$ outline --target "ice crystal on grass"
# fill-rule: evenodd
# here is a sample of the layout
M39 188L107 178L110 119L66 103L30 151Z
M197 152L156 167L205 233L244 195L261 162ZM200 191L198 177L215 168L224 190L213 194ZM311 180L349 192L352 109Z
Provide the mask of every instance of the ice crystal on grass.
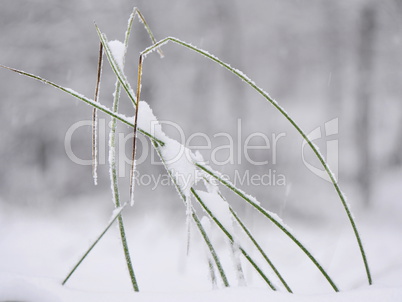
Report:
M121 42L117 40L112 40L114 41L109 41L108 44L113 56L115 59L121 71L123 71L124 65L124 58L126 49L125 45Z
M202 160L202 156L198 153L194 153L189 149L177 141L169 137L163 132L161 124L158 121L148 103L144 101L141 101L139 106L138 123L138 127L142 130L151 134L151 135L159 140L163 141L164 145L158 147L161 156L167 168L175 179L183 194L185 195L186 199L189 199L191 187L195 185L200 179L200 173L198 173L197 168L194 163Z
M227 230L233 235L233 227L232 216L229 209L229 205L219 194L215 193L210 193L200 190L196 190L197 195L200 197L207 207L216 218L223 226Z

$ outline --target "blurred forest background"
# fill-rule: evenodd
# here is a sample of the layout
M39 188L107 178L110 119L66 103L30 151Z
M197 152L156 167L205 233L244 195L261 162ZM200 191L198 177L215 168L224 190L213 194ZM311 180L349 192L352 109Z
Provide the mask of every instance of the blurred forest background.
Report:
M332 138L339 142L339 181L355 208L369 208L376 204L386 203L388 199L382 194L399 187L402 159L402 0L371 1L367 0L316 1L288 0L242 1L158 1L112 1L74 0L66 1L19 0L0 2L0 63L36 74L93 98L99 41L93 24L94 20L110 40L123 40L127 21L134 5L142 11L157 39L173 36L207 50L245 73L279 102L307 133L335 118L339 118L339 133ZM236 134L239 118L242 123L244 137L257 131L267 135L285 133L278 146L276 163L272 163L272 154L255 151L252 158L270 161L266 166L251 166L245 162L216 167L224 173L249 170L251 174L263 174L269 171L286 176L286 186L242 187L263 201L266 207L298 217L313 217L320 212L330 214L338 202L326 202L337 197L331 185L315 175L303 164L301 153L302 140L285 119L257 94L224 69L187 50L172 44L164 47L165 59L160 59L156 54L148 55L144 66L143 98L149 103L160 120L174 121L184 129L187 137L196 132L203 132L211 136L220 132ZM84 198L91 200L98 196L110 197L107 163L99 167L100 184L96 187L91 183L91 167L74 164L66 154L64 146L65 135L70 126L78 121L91 119L91 108L52 88L4 70L0 70L0 203L47 207ZM145 186L138 189L138 205L151 204L164 210L174 210L181 205L173 187L154 190ZM125 70L134 87L139 52L151 44L141 25L136 21L130 44ZM89 160L91 152L90 127L85 127L74 133L73 152ZM100 101L110 107L115 80L105 61L102 81ZM146 162L139 167L140 173L163 174L163 168ZM132 105L123 97L120 112L132 115ZM325 155L328 137L316 141ZM227 140L215 137L213 143L217 146L227 144ZM131 130L122 125L119 130L128 134ZM128 190L126 179L121 179L122 186ZM129 158L131 144L127 143L127 154ZM312 156L307 154L312 163L318 167ZM202 153L207 160L211 153Z

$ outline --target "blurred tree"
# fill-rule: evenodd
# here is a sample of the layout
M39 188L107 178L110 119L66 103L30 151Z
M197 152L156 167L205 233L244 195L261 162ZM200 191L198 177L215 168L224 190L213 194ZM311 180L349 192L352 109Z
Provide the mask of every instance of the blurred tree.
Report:
M395 142L396 142L394 149L390 157L390 163L391 167L397 166L401 166L402 164L402 117L401 115L398 127L397 134ZM398 24L398 32L400 36L402 32L402 1L398 0L394 0L393 3L394 5L391 7L395 7L395 11L397 15L400 18L397 18ZM401 107L402 105L402 84L400 83L399 88L397 92L398 94L397 98L399 99L400 105ZM401 83L402 78L399 78L399 83L400 81Z
M365 206L368 207L371 203L373 178L372 180L373 168L373 160L370 136L371 134L370 128L371 124L371 104L373 100L373 94L375 90L374 85L374 68L375 52L374 52L377 27L376 13L377 5L375 1L364 2L361 12L358 37L357 60L357 83L356 92L358 113L356 119L356 139L359 162L358 175L358 181Z
M342 41L342 22L338 22L341 18L340 5L337 1L331 1L323 4L327 21L327 26L325 32L326 36L327 56L329 62L328 89L328 103L327 110L328 120L335 118L339 118L342 113L342 103L344 87L343 78L344 80L343 69L343 64L345 57L345 52Z

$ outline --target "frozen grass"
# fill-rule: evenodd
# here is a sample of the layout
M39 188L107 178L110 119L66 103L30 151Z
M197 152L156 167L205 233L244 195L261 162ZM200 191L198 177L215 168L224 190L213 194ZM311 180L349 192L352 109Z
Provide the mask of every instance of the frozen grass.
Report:
M250 264L255 271L273 291L277 289L275 282L271 281L263 270L243 246L244 242L238 242L226 219L222 215L222 208L217 208L211 204L210 196L219 196L226 203L218 188L212 194L197 190L193 187L200 179L194 179L188 188L184 187L174 172L178 169L185 173L196 171L204 173L204 179L215 179L238 195L247 203L259 211L266 219L270 221L282 231L302 250L321 273L335 291L339 291L336 284L319 262L306 247L281 220L278 216L266 210L253 198L222 178L219 173L204 165L202 160L196 154L192 154L191 160L181 161L179 165L173 165L169 163L166 157L179 143L167 137L160 128L159 133L152 133L148 130L137 126L140 115L148 112L143 112L140 106L142 71L145 57L156 49L163 56L160 49L164 44L171 42L187 49L194 51L220 65L235 75L252 88L276 108L292 125L308 144L325 169L338 195L351 224L363 261L369 285L373 283L364 249L355 223L349 208L336 180L329 167L315 145L309 139L305 133L280 105L243 73L209 53L181 40L171 37L156 41L149 27L141 13L135 8L130 17L125 37L123 55L118 57L104 33L95 25L101 43L95 99L92 100L68 88L63 87L33 74L0 65L17 73L39 80L64 92L94 107L93 118L93 137L96 137L96 110L100 110L112 117L112 124L109 142L109 158L111 183L113 199L116 209L121 207L115 157L116 152L115 135L118 120L132 127L134 132L132 167L130 173L130 185L129 190L132 205L134 200L134 179L136 140L137 131L147 136L152 142L176 188L179 196L185 205L188 221L193 220L203 239L210 254L208 263L212 281L216 283L214 271L216 267L222 283L225 287L229 286L228 278L218 254L191 202L193 198L212 220L231 244L234 253L238 250ZM153 44L140 53L138 67L136 92L135 93L124 73L124 57L133 21L137 15L149 34ZM112 110L98 103L98 96L103 52L104 52L117 79ZM110 227L114 220L118 219L120 235L127 266L134 291L140 291L134 272L128 247L125 229L121 212L120 211L75 266L63 283L64 284ZM246 225L227 203L227 212L232 223L236 223L247 235L257 250L268 264L278 279L288 292L292 292L290 287L268 257L266 252L251 234ZM125 90L134 107L134 118L130 118L118 113L118 107L121 88ZM93 139L94 177L96 181L96 139ZM237 265L239 279L242 279L241 266ZM148 117L157 122L151 111Z
M111 188L113 201L116 208L119 208L121 203L120 201L118 181L118 173L116 165L116 148L115 137L117 122L116 118L112 116L111 124L111 128L109 136L109 172L111 184ZM129 272L131 283L134 291L139 291L139 287L135 275L127 242L123 218L120 214L118 218L120 236L126 261L127 268ZM124 42L124 49L122 54L120 67L124 69L125 55L135 15L137 10L134 9L129 19ZM119 81L116 81L114 94L113 95L113 102L112 109L114 113L118 113L118 107L121 87ZM102 42L100 42L102 49L104 47Z

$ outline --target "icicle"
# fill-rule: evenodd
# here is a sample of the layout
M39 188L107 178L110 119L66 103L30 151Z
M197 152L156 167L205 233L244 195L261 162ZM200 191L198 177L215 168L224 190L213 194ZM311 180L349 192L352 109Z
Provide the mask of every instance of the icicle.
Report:
M189 255L191 239L191 229L192 211L192 205L191 198L189 197L187 198L186 199L186 226L187 232L186 245L186 249L187 255Z
M119 195L118 197L117 179L117 175L115 174L116 158L116 150L114 138L114 133L111 131L109 134L109 144L108 142L109 148L109 154L108 158L109 166L109 173L111 182L111 188L113 200L113 204L115 205L118 203Z
M212 283L212 288L215 289L217 288L217 280L215 271L215 267L214 262L212 258L209 250L208 250L205 245L205 253L208 263L209 270L211 283ZM201 220L201 224L207 234L211 232L211 223L208 217L207 216L203 216Z
M131 179L130 184L131 182L130 193L130 206L134 206L135 199L134 198L134 192L135 178L135 174L134 172L136 168L136 160L134 159L132 171L131 175Z
M98 158L98 130L97 109L95 108L93 109L92 124L92 168L93 166L92 172L94 183L97 186L97 182L98 174L97 176ZM99 51L98 65L97 74L97 78L95 90L94 102L98 103L101 78L102 71L103 55L103 46L100 42Z
M94 186L98 184L97 180L98 176L97 174L98 160L98 128L97 111L95 107L93 110L92 131L92 173L94 184Z
M245 287L243 286L247 286L247 285L244 274L240 258L240 251L238 243L235 241L230 243L233 263L235 267L236 275L238 282L238 286Z

